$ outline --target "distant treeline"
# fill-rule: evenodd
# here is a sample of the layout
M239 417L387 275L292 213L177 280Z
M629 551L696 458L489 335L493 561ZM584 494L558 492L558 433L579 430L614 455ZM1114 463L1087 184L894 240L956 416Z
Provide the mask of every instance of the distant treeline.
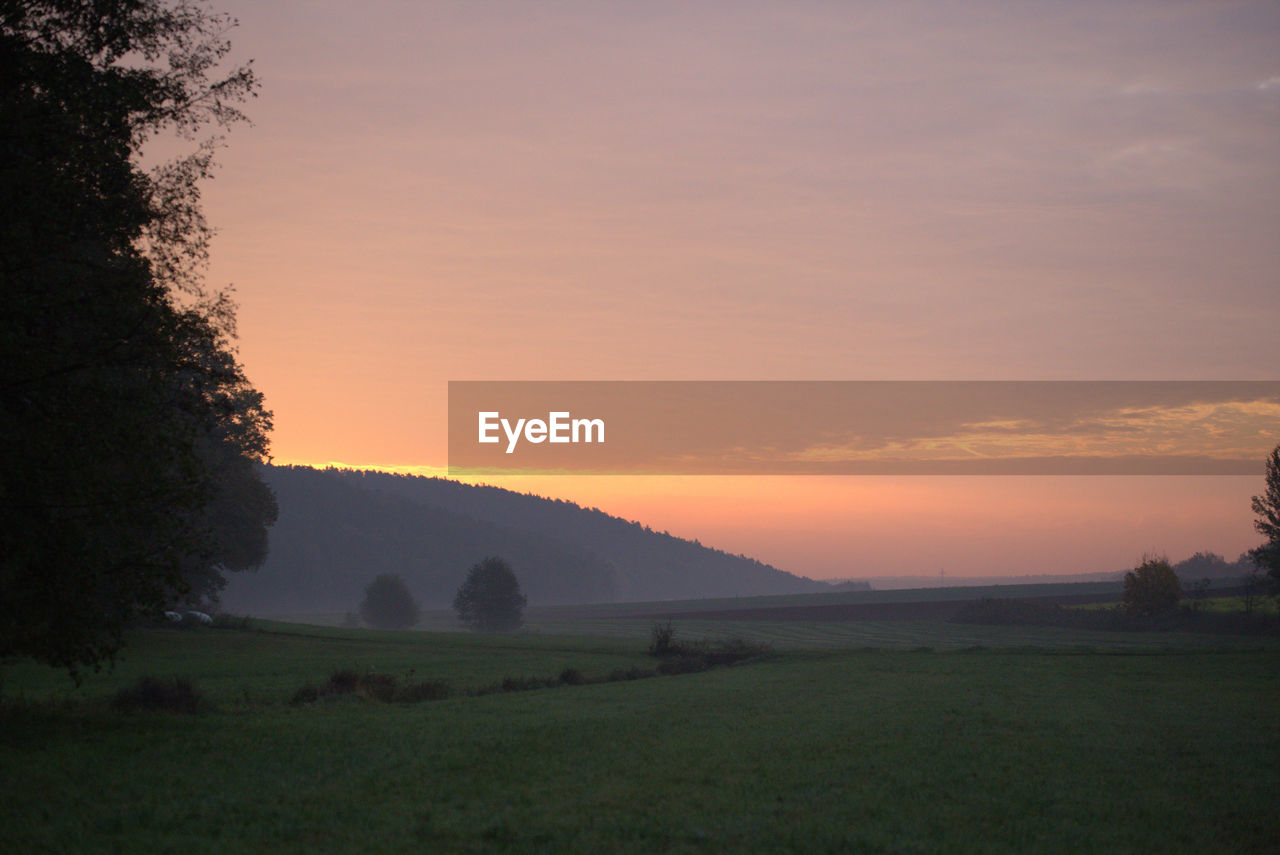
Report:
M235 574L222 597L226 609L261 614L347 611L356 607L369 580L382 572L402 575L417 601L427 608L447 607L470 566L487 555L501 555L511 564L531 605L743 596L831 591L828 584L799 577L741 555L732 555L573 503L441 479L347 470L268 466L263 477L276 494L281 514L272 531L268 559L258 573Z
M1173 564L1172 567L1185 591L1190 590L1191 586L1203 579L1209 579L1214 587L1239 585L1242 579L1258 569L1248 557L1246 553L1242 554L1233 562L1228 562L1223 556L1210 552L1198 552L1191 557Z

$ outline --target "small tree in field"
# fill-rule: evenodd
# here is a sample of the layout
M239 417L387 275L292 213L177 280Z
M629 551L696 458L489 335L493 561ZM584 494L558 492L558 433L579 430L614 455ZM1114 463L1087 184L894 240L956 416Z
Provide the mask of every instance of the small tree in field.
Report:
M464 582L457 592L453 605L459 619L477 632L507 632L516 630L521 626L523 609L527 601L512 570L502 558L494 556L486 558L471 568Z
M1182 596L1179 579L1166 559L1146 558L1140 566L1125 574L1123 601L1126 612L1139 615L1155 615L1174 610Z
M419 609L406 584L398 574L380 574L366 587L365 598L360 607L360 614L364 621L374 627L382 629L405 629L417 623L419 616Z

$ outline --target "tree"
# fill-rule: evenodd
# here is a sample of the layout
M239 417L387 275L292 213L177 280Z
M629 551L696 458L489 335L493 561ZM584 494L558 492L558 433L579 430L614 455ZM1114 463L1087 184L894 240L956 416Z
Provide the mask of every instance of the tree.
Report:
M1130 614L1145 615L1155 615L1173 610L1181 598L1181 587L1178 577L1165 558L1147 558L1135 569L1124 574L1123 606Z
M222 571L253 566L265 555L265 529L275 518L275 503L253 468L266 457L270 415L234 358L234 309L227 295L206 293L201 283L210 234L200 209L199 183L211 174L216 140L196 141L207 126L226 127L243 117L236 106L256 85L248 65L218 76L230 21L185 0L0 0L0 267L0 658L23 654L70 670L112 659L128 623L198 589L216 592ZM144 143L171 132L194 150L149 171L140 166Z
M1255 529L1267 538L1268 542L1248 552L1248 556L1258 568L1265 570L1268 584L1273 594L1280 596L1280 445L1276 446L1267 459L1265 473L1265 493L1252 497L1252 509L1258 518L1254 522Z
M381 574L374 578L365 589L365 597L360 606L360 615L366 623L380 629L405 629L417 623L420 614L418 606L404 581L398 574Z
M517 630L522 624L523 609L527 601L513 572L502 558L494 556L486 558L472 567L456 594L453 605L459 619L477 632L507 632Z

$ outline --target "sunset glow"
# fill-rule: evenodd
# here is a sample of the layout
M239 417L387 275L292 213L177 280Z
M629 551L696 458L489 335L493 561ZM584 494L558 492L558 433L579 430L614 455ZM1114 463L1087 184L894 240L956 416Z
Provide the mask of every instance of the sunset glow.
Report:
M1280 357L1280 8L1273 3L994 4L652 3L379 4L230 2L236 61L252 57L263 87L205 192L206 213L219 230L208 281L237 287L241 360L275 413L274 460L439 475L445 473L448 380L1272 380ZM1255 544L1248 498L1263 486L1258 477L503 477L490 483L571 500L814 577L1094 572L1123 569L1150 550L1178 558L1206 548L1233 558ZM1280 411L1264 406L1136 410L1115 416L1132 437L1103 447L1070 431L1020 434L1048 454L1064 447L1117 455L1158 449L1179 423L1198 422L1212 438L1209 457L1280 443ZM952 435L914 437L867 449L837 442L802 452L814 456L908 453L958 457L1000 449L1011 423L994 418Z

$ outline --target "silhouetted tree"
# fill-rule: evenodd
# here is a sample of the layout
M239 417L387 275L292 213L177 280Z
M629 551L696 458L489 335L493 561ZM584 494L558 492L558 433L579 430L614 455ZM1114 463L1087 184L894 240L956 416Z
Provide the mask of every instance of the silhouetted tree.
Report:
M1267 538L1267 543L1249 551L1248 555L1257 567L1265 571L1269 588L1273 594L1280 596L1280 445L1276 445L1266 462L1265 493L1252 497L1252 508L1257 517L1254 523L1256 530Z
M380 629L404 629L416 624L419 618L419 609L405 582L398 574L380 574L366 587L365 597L360 606L360 614L364 621L370 625Z
M200 210L199 184L211 171L214 143L193 143L194 152L146 172L139 164L143 145L159 133L174 131L191 141L207 126L226 126L243 117L233 105L251 93L255 82L247 66L213 77L229 46L223 35L229 22L195 3L154 1L0 0L0 372L0 657L25 654L71 670L113 657L127 623L139 614L155 614L196 586L214 591L220 571L259 563L275 508L253 467L265 458L271 418L232 354L233 308L225 295L205 293L200 282L210 233Z
M1160 614L1174 609L1181 598L1181 587L1177 576L1166 559L1147 558L1139 567L1124 574L1123 605L1130 614L1145 615Z
M474 630L482 632L507 632L517 630L522 624L523 609L527 601L513 572L503 559L495 556L486 558L471 568L464 582L457 592L453 605L459 619Z

